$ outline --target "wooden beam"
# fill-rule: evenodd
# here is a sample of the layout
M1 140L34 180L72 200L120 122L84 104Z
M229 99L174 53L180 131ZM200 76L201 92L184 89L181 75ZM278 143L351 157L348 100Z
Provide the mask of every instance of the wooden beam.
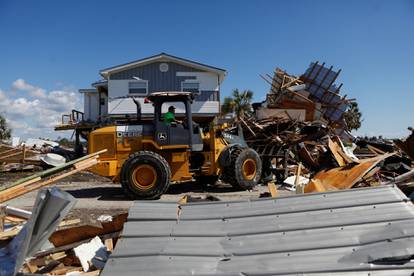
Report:
M6 214L6 206L2 205L0 205L0 232L3 232L4 231L4 227Z
M98 155L107 151L106 149L85 156L71 161L59 166L34 174L25 178L23 178L15 182L8 186L8 187L12 187L21 184L38 177L44 178L44 177L52 175L56 173L72 166L73 165L82 161ZM0 187L0 191L7 189L8 188L3 187L1 189Z
M303 194L304 192L304 186L300 183L300 179L302 167L302 163L300 162L299 162L296 173L295 184L296 190L296 194Z
M275 184L272 180L272 182L270 182L267 184L269 192L270 193L272 198L276 198L278 196L278 192Z
M328 146L336 161L340 167L342 167L346 165L346 163L344 159L339 153L339 146L335 143L329 138L328 139Z
M56 176L50 178L44 181L36 183L38 181L33 181L34 179L27 181L30 182L36 182L34 183L23 183L12 187L0 192L0 203L4 202L22 195L48 185L56 181L73 174L83 170L96 164L99 162L96 158L93 163L86 164L79 168L74 168L66 172Z

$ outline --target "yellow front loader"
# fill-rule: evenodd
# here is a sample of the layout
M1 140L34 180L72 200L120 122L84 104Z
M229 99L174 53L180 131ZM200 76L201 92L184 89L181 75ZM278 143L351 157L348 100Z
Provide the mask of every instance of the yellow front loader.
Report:
M140 119L140 107L137 108L137 117L135 122L125 125L116 125L99 128L91 132L88 139L88 152L92 153L107 148L107 153L100 155L100 163L92 168L93 172L103 176L109 177L115 182L120 182L126 194L132 198L143 199L152 199L160 197L168 188L171 183L178 183L195 179L203 183L213 183L219 178L239 189L248 189L257 184L261 175L262 167L259 155L252 149L248 148L242 137L223 132L219 127L209 127L203 129L192 120L191 105L193 98L192 93L184 92L159 92L151 94L148 99L154 105L154 113L153 120L145 122ZM164 123L162 113L163 105L172 103L183 103L185 108L185 116L183 124L174 123L170 124Z

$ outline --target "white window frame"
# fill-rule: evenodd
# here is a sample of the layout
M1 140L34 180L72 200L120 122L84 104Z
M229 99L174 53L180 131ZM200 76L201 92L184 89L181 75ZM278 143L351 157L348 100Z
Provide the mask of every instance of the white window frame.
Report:
M128 95L141 96L147 96L148 94L148 80L128 80ZM146 87L146 92L145 94L135 93L130 93L130 83L145 83Z
M188 83L197 83L198 85L198 92L194 93L195 95L199 95L201 94L200 85L200 81L198 80L185 80L181 82L181 91L184 92L183 88L183 84Z

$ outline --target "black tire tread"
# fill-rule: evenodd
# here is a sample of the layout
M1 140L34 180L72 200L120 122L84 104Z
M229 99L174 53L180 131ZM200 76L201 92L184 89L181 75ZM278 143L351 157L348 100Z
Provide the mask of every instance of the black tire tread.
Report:
M129 198L134 199L154 199L158 198L167 191L169 187L169 183L163 186L161 190L157 193L150 196L142 196L137 194L129 187L129 183L125 178L127 168L126 164L132 160L139 157L146 156L150 156L160 162L165 169L166 167L167 175L167 179L170 180L171 172L170 167L167 161L162 156L155 152L149 151L139 151L130 155L128 159L124 163L121 170L121 185L124 192Z
M229 166L225 168L223 173L221 177L221 180L232 185L234 188L244 190L250 189L255 185L257 184L259 179L258 179L254 185L250 185L248 186L244 184L246 183L242 183L237 180L237 173L236 162L238 158L242 152L247 150L254 151L253 149L247 148L237 147L233 149L232 150L230 157L231 162ZM258 175L261 175L261 163L260 166L260 174Z

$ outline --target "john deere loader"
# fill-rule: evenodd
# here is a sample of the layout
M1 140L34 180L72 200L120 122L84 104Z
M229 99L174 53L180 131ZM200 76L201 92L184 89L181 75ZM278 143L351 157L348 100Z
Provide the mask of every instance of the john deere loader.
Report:
M248 147L241 136L229 134L214 126L202 129L192 120L191 105L194 94L186 92L156 92L147 97L154 107L153 121L147 121L141 120L139 103L134 100L137 105L137 116L134 122L124 125L116 125L103 127L90 132L88 139L88 150L90 154L107 148L107 153L100 155L100 163L92 168L93 172L103 176L109 177L115 182L120 182L126 194L132 198L141 199L156 199L166 192L170 184L194 180L202 182L214 182L219 178L239 189L248 189L257 184L261 175L262 165L259 155L252 149ZM163 119L165 107L172 103L180 103L185 109L185 116L182 123L165 123Z

